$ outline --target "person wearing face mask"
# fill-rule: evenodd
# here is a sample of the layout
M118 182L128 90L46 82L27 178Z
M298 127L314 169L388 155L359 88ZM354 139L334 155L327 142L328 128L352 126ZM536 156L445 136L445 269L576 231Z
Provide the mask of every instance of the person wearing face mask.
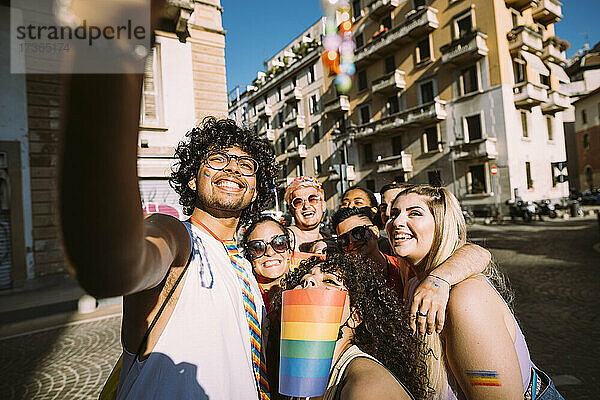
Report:
M436 398L447 400L461 399L478 400L499 399L554 400L562 398L547 375L541 371L532 363L524 336L509 306L500 293L508 294L506 281L492 263L482 274L477 274L459 282L446 282L447 286L452 285L447 308L447 323L442 331L426 336L426 342L431 351L427 361L429 379L436 392ZM426 186L417 186L401 191L392 204L388 232L395 254L402 258L415 271L416 277L409 283L405 299L410 300L413 288L436 273L436 269L466 243L466 225L458 200L445 188ZM429 318L428 311L417 308L415 314L420 322Z
M290 263L290 258L292 254L292 245L290 235L287 228L278 221L268 216L263 216L246 228L241 243L244 250L244 255L250 262L268 311L270 311L271 295L276 288L280 286L280 282L289 271Z
M379 273L384 277L400 298L404 297L406 283L414 274L407 264L395 256L390 256L382 253L378 247L379 229L373 224L372 213L366 208L340 208L332 218L332 223L338 235L337 240L342 252L360 254L373 260ZM424 280L414 294L413 303L414 307L419 306L423 311L428 313L428 319L421 321L411 318L411 328L418 329L419 333L432 333L436 330L440 331L444 326L445 310L449 293L449 286L445 284L445 280L454 279L459 281L484 270L490 260L489 252L476 245L467 244L432 273L428 278Z
M319 229L326 209L324 194L321 184L316 178L308 176L302 176L294 179L287 188L284 197L287 205L293 216L294 224L290 226L290 230L295 236L295 245L294 250L298 251L303 244L317 241L327 236Z
M345 304L338 339L336 343L326 393L318 399L328 400L371 399L389 399L394 400L425 399L432 393L428 386L425 365L425 348L420 340L414 336L408 326L408 318L399 301L391 289L387 287L381 275L377 273L372 261L359 255L334 253L328 254L325 260L314 257L301 263L298 269L291 272L284 282L286 288L316 288L347 291L349 300ZM280 313L281 305L281 296L274 308ZM279 359L269 355L268 360Z

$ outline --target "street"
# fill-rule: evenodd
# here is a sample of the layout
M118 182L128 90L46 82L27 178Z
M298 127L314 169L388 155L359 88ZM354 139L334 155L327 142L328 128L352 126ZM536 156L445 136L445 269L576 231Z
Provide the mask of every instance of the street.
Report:
M600 398L597 361L600 357L598 346L600 296L600 275L597 271L600 255L592 247L600 241L598 222L594 218L567 221L557 220L527 224L509 223L502 225L474 225L470 227L470 240L491 249L495 260L508 274L516 294L516 312L530 349L533 361L555 379L558 388L567 400L590 400ZM119 338L120 315L112 315L78 322L52 329L0 339L0 399L96 399L102 386L121 351Z

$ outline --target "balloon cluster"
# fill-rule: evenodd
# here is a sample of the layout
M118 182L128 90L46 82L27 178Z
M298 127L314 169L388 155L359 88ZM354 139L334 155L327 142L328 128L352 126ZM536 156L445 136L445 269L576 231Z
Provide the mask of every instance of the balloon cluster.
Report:
M354 63L354 56L355 44L353 40L351 14L350 4L348 0L323 0L323 7L325 11L325 35L323 39L323 46L324 50L323 59L325 64L328 68L330 73L335 73L336 75L334 82L337 88L340 93L346 93L351 89L352 83L352 77L356 70Z

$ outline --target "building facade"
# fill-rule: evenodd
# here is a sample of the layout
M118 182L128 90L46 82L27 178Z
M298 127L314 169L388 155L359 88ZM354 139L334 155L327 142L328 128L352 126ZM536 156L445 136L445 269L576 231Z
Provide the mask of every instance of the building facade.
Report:
M38 287L52 277L66 275L66 265L60 243L56 207L56 173L59 124L61 113L62 78L55 75L10 74L10 63L1 62L2 88L0 99L0 217L0 292ZM227 116L224 48L224 33L222 29L220 0L194 1L169 1L156 36L157 45L147 63L140 123L138 168L143 205L146 212L160 211L182 217L177 198L168 185L167 180L173 160L174 147L194 124L206 115ZM0 33L2 37L3 54L9 54L10 8L0 6Z
M567 184L556 182L552 163L566 161L562 117L562 111L569 108L569 98L560 88L560 83L569 81L563 69L565 44L555 36L553 24L562 17L561 4L553 0L539 1L463 1L441 0L374 1L369 4L354 0L357 78L350 96L351 104L350 124L352 131L357 180L374 191L391 180L444 185L454 192L464 205L484 214L516 195L526 200L557 199L567 194Z

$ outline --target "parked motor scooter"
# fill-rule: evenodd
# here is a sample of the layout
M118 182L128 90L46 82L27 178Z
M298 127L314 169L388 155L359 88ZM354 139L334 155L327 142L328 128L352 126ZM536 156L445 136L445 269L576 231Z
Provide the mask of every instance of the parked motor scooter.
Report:
M535 204L530 201L526 202L520 199L516 200L507 200L506 203L509 207L510 216L513 221L517 218L522 218L526 222L530 222L534 217L537 213L537 208Z
M557 214L555 206L547 199L545 199L535 202L538 208L538 213L540 217L541 220L543 216L547 216L553 219L557 217Z

